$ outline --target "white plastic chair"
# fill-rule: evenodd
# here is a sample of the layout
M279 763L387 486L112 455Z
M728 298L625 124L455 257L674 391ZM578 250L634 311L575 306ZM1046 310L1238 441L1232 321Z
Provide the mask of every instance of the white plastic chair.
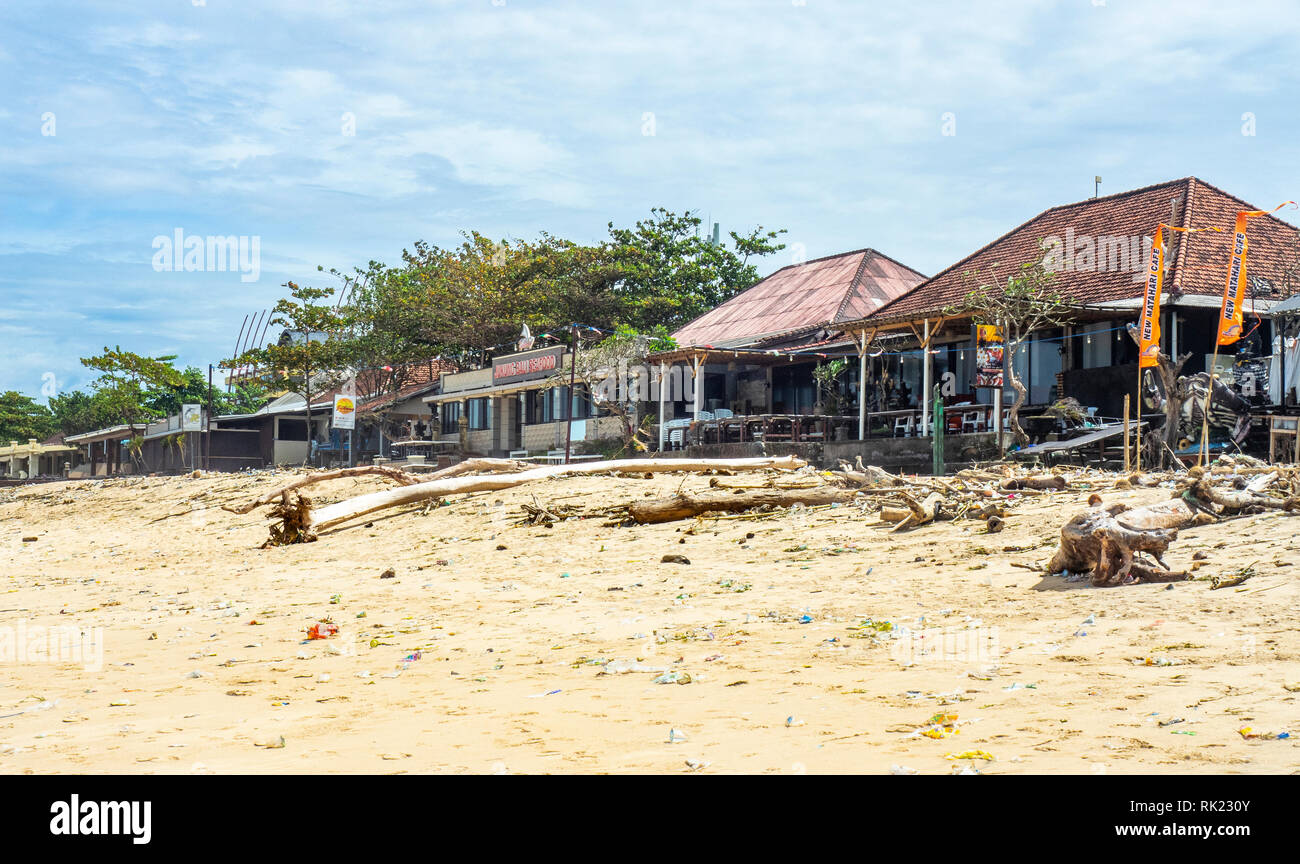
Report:
M894 421L894 437L907 436L911 436L914 431L914 419L912 414L907 414L896 417Z

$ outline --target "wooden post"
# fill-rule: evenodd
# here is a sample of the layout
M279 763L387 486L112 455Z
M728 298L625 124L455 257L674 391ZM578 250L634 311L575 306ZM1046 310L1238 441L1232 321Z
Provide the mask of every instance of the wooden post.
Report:
M213 365L209 364L207 411L204 420L204 446L203 467L205 471L210 471L211 445L211 426L213 410Z
M860 334L859 355L859 419L858 428L860 441L866 439L867 363L866 351L867 337L865 331Z
M693 359L692 375L693 385L693 412L695 416L693 420L698 421L698 416L701 410L702 398L701 373L702 367L700 355L696 355Z
M658 414L659 427L658 444L659 442L658 451L663 452L665 448L666 429L664 425L665 421L666 398L665 393L668 383L666 379L667 375L667 366L662 360L659 366L659 396L658 403L659 407Z
M571 324L572 350L570 363L571 371L569 388L567 396L566 417L567 421L566 430L566 443L564 464L569 464L571 459L571 443L575 402L576 365L579 347L578 342L578 329L576 324Z
M1216 336L1216 342L1212 356L1209 381L1203 407L1203 420L1200 443L1198 448L1197 467L1201 466L1203 457L1207 465L1209 461L1208 438L1208 418L1217 368L1218 341Z
M1126 393L1124 397L1123 420L1123 424L1124 470L1126 474L1130 472L1130 422L1129 418L1130 408L1130 396Z
M941 388L935 384L933 391L934 412L933 417L932 450L932 472L934 476L941 476L945 473L944 450L944 435L945 431L944 408L941 396Z
M1002 387L998 386L993 389L993 414L991 426L995 434L995 442L999 455L999 459L1003 454L1002 447L1004 430L1002 420Z
M925 434L929 434L930 414L929 395L931 388L932 371L931 366L931 357L929 352L930 336L930 323L927 317L923 323L922 356L922 364L923 378L921 402L922 406L922 427Z
M1136 422L1134 433L1133 471L1141 473L1141 396L1143 372L1139 359L1137 388L1135 395L1134 417ZM1125 418L1128 419L1127 396ZM1126 434L1126 447L1128 439Z

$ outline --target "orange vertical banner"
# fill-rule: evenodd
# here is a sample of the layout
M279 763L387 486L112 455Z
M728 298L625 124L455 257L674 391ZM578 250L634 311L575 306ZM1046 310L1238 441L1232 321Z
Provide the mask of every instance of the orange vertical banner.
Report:
M1270 211L1240 211L1236 214L1228 274L1223 296L1218 324L1216 346L1232 345L1243 336L1243 310L1244 290L1247 283L1246 272L1248 243L1246 233L1248 219L1269 214L1288 204L1296 205L1294 201L1287 201Z
M1150 253L1142 313L1139 325L1139 369L1157 367L1161 335L1159 321L1163 271L1164 267L1163 232L1165 225L1159 224L1156 229Z

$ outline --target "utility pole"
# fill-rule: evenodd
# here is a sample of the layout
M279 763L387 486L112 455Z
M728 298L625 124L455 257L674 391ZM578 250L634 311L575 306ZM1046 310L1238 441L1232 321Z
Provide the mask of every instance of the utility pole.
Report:
M207 409L205 419L203 464L204 471L210 471L211 428L213 409L213 365L209 365Z
M570 365L570 381L568 395L568 402L566 414L567 422L566 433L565 464L569 464L571 457L571 443L575 396L574 391L576 375L576 364L578 353L578 328L575 322L571 324L572 342Z

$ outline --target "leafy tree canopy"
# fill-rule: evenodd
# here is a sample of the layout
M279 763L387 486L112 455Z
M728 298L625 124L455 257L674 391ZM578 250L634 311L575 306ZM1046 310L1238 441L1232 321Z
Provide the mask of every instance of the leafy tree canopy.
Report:
M12 440L24 445L30 438L43 441L59 429L54 416L48 408L37 403L32 398L15 391L7 391L0 395L0 446L7 446Z

